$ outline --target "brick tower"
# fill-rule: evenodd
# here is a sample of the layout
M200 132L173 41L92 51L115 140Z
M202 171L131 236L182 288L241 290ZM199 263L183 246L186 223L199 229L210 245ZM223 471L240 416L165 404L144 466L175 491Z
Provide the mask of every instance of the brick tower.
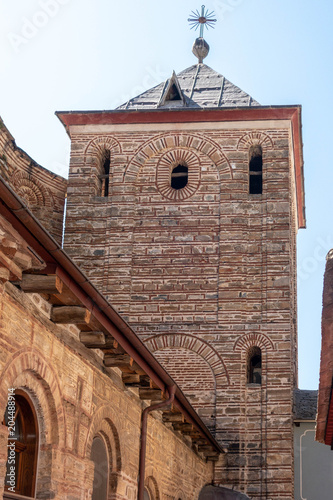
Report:
M225 445L224 461L215 465L216 482L246 493L253 499L293 499L292 393L297 381L296 266L296 235L298 228L305 226L300 106L261 106L247 94L203 63L198 63L112 111L95 112L59 112L58 116L67 128L72 144L64 247L67 251L129 323L181 387L217 439Z

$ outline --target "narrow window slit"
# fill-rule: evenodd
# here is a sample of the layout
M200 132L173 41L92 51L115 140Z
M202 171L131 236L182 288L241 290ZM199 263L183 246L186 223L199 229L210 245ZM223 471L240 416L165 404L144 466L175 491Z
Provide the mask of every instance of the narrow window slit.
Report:
M250 384L261 384L262 376L262 362L261 349L258 347L253 347L250 351L248 355L248 361L247 374L248 372L247 381Z
M110 150L105 150L102 160L102 173L99 177L101 181L101 196L108 197L109 193L109 186L110 164L111 161L110 156Z
M251 147L249 153L249 194L262 194L262 148L258 145Z

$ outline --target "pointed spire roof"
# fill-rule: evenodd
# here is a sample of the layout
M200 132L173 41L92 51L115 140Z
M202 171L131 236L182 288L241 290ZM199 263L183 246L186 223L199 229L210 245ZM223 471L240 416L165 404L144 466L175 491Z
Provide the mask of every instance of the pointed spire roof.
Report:
M259 106L259 103L250 96L228 80L205 64L196 64L184 70L177 75L173 72L171 78L166 81L130 100L117 108L119 110L137 110L181 108L211 108Z

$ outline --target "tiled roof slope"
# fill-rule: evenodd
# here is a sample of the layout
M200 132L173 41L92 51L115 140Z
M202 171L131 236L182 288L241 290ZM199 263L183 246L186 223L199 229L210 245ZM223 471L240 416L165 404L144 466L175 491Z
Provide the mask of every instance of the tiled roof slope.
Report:
M127 109L153 109L157 108L161 109L180 108L203 108L240 107L259 106L259 103L249 95L233 84L223 76L218 73L205 64L196 64L180 72L176 77L182 92L185 99L185 103L181 100L171 100L161 104L164 93L170 79L132 99L117 108L118 110Z
M294 392L294 416L295 420L315 420L317 411L317 404L318 390L304 390L296 389Z

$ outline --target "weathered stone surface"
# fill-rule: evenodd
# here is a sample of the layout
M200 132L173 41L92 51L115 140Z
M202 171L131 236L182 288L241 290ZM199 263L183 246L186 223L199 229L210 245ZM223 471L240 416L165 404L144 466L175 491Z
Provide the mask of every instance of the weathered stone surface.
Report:
M262 490L270 499L292 498L293 467L292 460L292 402L296 376L296 288L296 211L293 180L289 164L290 130L270 123L258 129L255 122L222 128L217 125L198 131L184 124L181 131L173 124L121 128L105 129L88 125L72 132L72 144L90 144L98 139L100 146L113 141L109 197L105 202L112 208L111 212L101 212L97 198L100 194L95 179L95 169L99 169L97 152L92 151L84 158L80 150L73 149L73 162L70 167L68 206L66 225L65 246L92 280L131 324L180 386L219 441L229 447L228 460L215 464L216 482L247 492L253 498L260 498ZM252 144L261 144L263 149L263 194L249 195L248 151ZM247 357L252 346L260 347L263 361L261 385L247 384ZM179 160L189 161L188 185L177 193L169 185L172 166ZM78 168L89 165L92 172L86 171L84 181ZM273 480L266 483L265 475ZM89 206L89 214L82 215Z
M317 411L317 405L318 391L314 390L302 390L298 389L294 391L294 418L297 420L315 420Z
M70 327L54 325L45 313L44 300L39 296L38 307L33 295L28 295L9 284L0 284L1 307L0 402L1 416L6 410L8 388L23 388L31 398L38 414L39 440L38 472L36 490L38 498L53 498L57 500L91 498L94 465L90 458L90 451L93 437L101 433L108 443L110 455L110 495L123 500L136 499L140 441L140 432L142 404L138 396L125 390L117 372L107 374L103 368L102 360L86 349L72 333ZM212 480L212 464L202 459L179 437L162 423L161 417L157 414L149 417L146 473L155 486L158 498L164 498L169 492L174 497L181 488L193 499L206 482ZM6 426L0 426L0 494L2 498L7 455L8 430Z
M0 118L0 174L23 200L33 213L56 240L60 244L62 239L63 217L65 198L67 186L67 180L47 170L36 163L32 158L16 145L15 141Z

